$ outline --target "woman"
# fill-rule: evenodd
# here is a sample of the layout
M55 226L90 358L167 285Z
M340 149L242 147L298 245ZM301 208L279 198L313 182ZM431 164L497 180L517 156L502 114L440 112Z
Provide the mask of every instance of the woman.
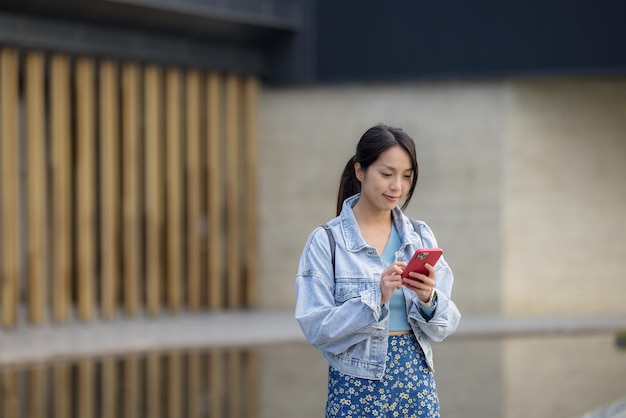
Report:
M410 202L419 175L414 142L403 130L379 124L366 131L358 143L355 156L349 160L342 174L337 204L337 216L326 225L312 232L303 250L296 280L296 317L308 341L319 349L329 365L326 417L352 416L357 417L439 417L439 404L433 373L433 362L430 341L440 341L455 331L461 315L450 298L453 281L452 272L443 257L433 266L427 265L428 275L410 273L410 278L402 279L403 270L416 249L438 247L434 234L424 222L411 220L402 212Z

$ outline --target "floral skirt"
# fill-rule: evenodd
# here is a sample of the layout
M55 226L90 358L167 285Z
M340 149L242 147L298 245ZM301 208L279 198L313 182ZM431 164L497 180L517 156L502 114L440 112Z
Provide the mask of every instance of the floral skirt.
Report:
M340 372L332 366L329 367L328 396L326 407L326 417L435 417L439 417L439 402L434 377L425 360L422 350L413 334L390 336L386 361L386 372L381 381L353 377Z

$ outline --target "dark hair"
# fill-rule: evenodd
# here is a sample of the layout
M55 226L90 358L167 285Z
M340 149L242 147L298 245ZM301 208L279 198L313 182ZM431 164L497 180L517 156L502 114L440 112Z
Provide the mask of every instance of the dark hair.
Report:
M381 153L391 147L398 145L402 147L409 155L411 159L413 174L412 184L402 207L402 211L407 207L412 197L417 182L418 172L418 168L415 144L412 138L400 128L393 127L381 124L372 127L365 132L358 142L355 155L347 162L341 177L337 202L337 216L341 211L344 200L360 192L361 185L355 174L354 164L358 162L363 170L366 171L370 165L376 161Z

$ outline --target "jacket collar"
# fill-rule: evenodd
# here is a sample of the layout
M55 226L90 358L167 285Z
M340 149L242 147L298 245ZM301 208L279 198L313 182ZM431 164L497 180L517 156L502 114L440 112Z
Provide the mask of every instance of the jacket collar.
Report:
M342 210L339 217L340 221L341 230L347 250L353 252L359 251L369 246L361 234L355 217L353 212L353 208L360 198L360 193L346 199L343 203ZM401 209L396 206L392 211L393 221L402 242L402 247L409 244L419 243L421 240L418 233L414 231L413 226L409 218L404 215Z

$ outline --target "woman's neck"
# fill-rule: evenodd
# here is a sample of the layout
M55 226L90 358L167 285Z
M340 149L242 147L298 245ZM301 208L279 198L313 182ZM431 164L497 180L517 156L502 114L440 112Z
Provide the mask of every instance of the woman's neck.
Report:
M385 211L373 210L360 202L359 200L353 208L353 212L356 219L360 226L365 226L373 227L382 226L386 226L390 225L392 219L392 215L391 211Z

